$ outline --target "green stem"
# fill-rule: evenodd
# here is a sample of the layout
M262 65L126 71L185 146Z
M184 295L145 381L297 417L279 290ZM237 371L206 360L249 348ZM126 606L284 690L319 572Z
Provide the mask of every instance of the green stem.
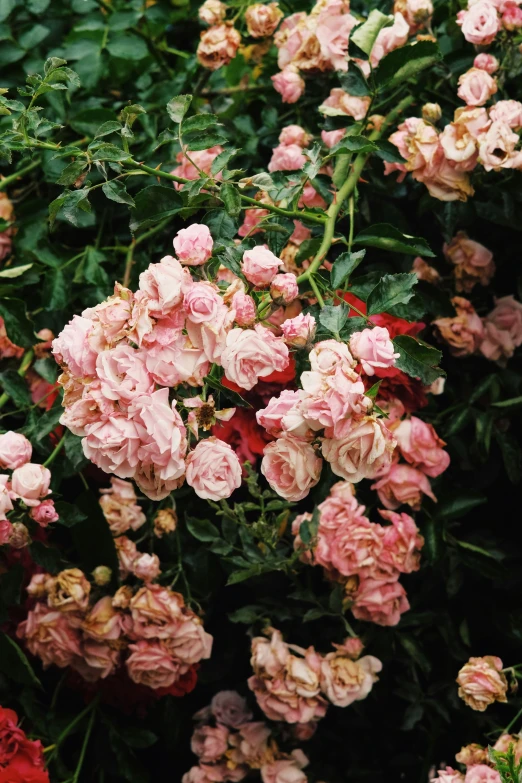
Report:
M43 464L43 467L48 467L54 461L56 457L62 449L65 443L65 434L57 444L54 449L46 460Z
M20 377L24 377L27 371L30 366L34 356L34 352L32 348L25 353L19 368L17 372ZM5 405L10 398L9 394L5 391L0 397L0 409Z
M504 734L509 734L511 729L519 719L522 715L522 707L513 719L502 732Z
M39 157L30 163L20 168L12 174L7 176L2 180L0 182L0 192L5 190L14 182L15 182L26 174L38 167L41 163L41 159Z
M312 277L309 279L310 285L317 299L318 303L321 307L324 307L324 301L314 278Z
M49 765L57 753L60 747L63 742L71 732L83 719L87 715L97 707L99 699L99 693L88 706L70 722L61 733L56 741L54 750L51 753L48 763Z
M72 779L72 783L78 783L82 767L84 762L88 744L92 731L96 714L96 709L93 709L90 717L86 733L84 739L81 751L80 756L76 769Z
M136 241L133 239L128 247L125 266L123 279L122 284L124 288L128 288L130 282L132 266L134 262L133 258Z

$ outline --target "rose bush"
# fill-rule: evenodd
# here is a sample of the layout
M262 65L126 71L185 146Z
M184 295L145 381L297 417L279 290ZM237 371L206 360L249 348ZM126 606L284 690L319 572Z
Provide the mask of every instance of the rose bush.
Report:
M516 683L520 675L520 533L513 522L522 472L520 436L522 309L519 271L522 96L522 3L518 0L350 0L255 3L184 0L65 0L11 0L0 5L2 84L0 114L0 782L53 780L144 783L166 776L188 783L250 780L265 783L332 783L393 779L513 783L522 757Z

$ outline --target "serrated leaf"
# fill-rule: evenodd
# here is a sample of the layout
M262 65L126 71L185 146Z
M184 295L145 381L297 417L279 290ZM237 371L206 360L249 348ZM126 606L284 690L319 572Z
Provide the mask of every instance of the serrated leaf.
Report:
M365 77L360 69L353 61L349 61L347 73L339 73L339 80L343 89L352 96L363 97L370 94L370 90Z
M222 209L214 209L205 214L201 222L207 225L215 242L222 240L232 240L237 233L238 223L232 218Z
M385 27L391 26L394 21L394 16L386 15L374 8L370 13L367 20L363 24L358 26L351 34L350 39L357 46L369 57L379 32Z
M73 185L78 179L82 173L87 167L87 162L83 159L78 161L74 161L66 166L63 170L60 176L56 181L58 184L66 186Z
M438 366L443 354L440 351L419 340L408 335L399 335L392 340L396 350L400 355L395 362L396 367L412 377L420 379L423 384L428 385L432 384L438 377L446 375Z
M340 333L348 318L349 308L344 301L337 306L333 306L327 305L322 308L319 317L319 321L326 329L337 335Z
M181 123L190 106L192 99L192 95L180 95L172 99L167 105L167 111L171 120L175 123Z
M107 182L102 185L102 190L106 197L113 201L126 204L134 208L135 204L134 199L129 195L123 182L115 179Z
M211 167L211 173L214 177L216 175L225 168L231 158L237 154L238 150L234 149L225 150L217 155L212 162Z
M241 211L241 198L236 186L229 183L223 183L220 188L220 195L228 215L232 217L237 217Z
M334 289L338 288L343 284L362 261L364 259L366 252L365 250L354 252L346 252L342 254L335 260L330 273L331 284Z
M221 145L227 141L226 137L215 131L199 131L188 134L183 137L184 144L186 144L188 151L200 151L205 150L217 145Z
M130 157L130 153L110 143L101 143L92 156L92 161L114 161L116 162L125 160Z
M192 517L186 515L186 522L187 528L193 537L202 542L209 542L220 538L220 533L216 526L212 524L209 520Z
M404 253L412 255L420 255L424 257L434 257L434 254L425 240L421 238L403 234L393 226L389 224L382 223L372 225L358 234L354 240L354 244L376 247L387 251Z
M94 138L102 137L111 133L121 131L122 127L121 123L117 121L110 120L102 123L95 133Z
M413 273L402 273L394 275L384 275L372 291L371 291L367 300L367 313L369 316L389 311L389 309L399 304L404 304L410 301L414 294L413 287L417 284L418 280L417 276Z
M330 155L335 155L355 153L368 153L376 150L376 144L365 137L358 135L344 137L335 147L330 150Z
M160 185L150 185L138 192L135 197L135 206L131 210L131 216L130 228L132 232L150 227L163 220L164 218L176 215L184 207L181 195L172 187L167 187Z
M376 87L381 90L385 85L389 88L394 87L400 83L414 76L421 71L437 63L441 58L441 53L437 44L430 41L421 41L397 48L382 58L377 69L374 74Z
M31 404L31 397L26 380L19 375L13 368L0 373L0 388L9 395L16 407L22 407Z
M36 341L32 322L27 314L25 302L19 299L13 298L0 298L0 315L3 319L7 335L14 344L24 347L31 347Z
M182 135L196 131L203 131L217 125L221 125L217 116L213 114L199 114L183 120L181 127Z

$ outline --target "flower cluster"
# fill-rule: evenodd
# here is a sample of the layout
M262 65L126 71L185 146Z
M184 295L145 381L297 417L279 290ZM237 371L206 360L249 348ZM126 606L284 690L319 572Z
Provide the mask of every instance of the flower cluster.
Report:
M307 766L308 760L303 752L297 749L288 754L281 751L269 726L264 721L253 721L245 699L234 691L221 691L214 696L209 706L199 711L194 717L197 723L191 742L191 750L199 759L199 764L188 771L182 779L182 783L200 783L243 780L251 771L259 771L263 783L283 783L287 780L293 783L306 783L307 778L302 769Z
M483 46L491 44L502 30L515 31L522 27L522 3L518 0L468 0L468 8L457 13L457 22L461 27L465 39L472 44Z
M388 525L373 523L364 515L365 507L357 503L352 483L340 482L333 486L328 497L318 506L319 520L311 551L306 548L300 534L302 525L309 526L312 520L311 514L298 515L293 523L294 543L295 550L302 552L301 559L322 566L328 579L343 585L347 603L356 618L386 626L393 626L399 622L401 614L410 608L404 588L399 581L400 575L418 570L420 566L420 551L424 542L412 518L408 514L384 510L378 512Z
M45 763L42 743L38 740L29 740L22 728L18 724L18 717L14 711L0 706L0 783L50 783L49 773L44 768Z
M28 516L42 528L58 519L53 500L49 499L51 475L50 470L45 466L31 462L32 446L28 439L20 433L9 431L0 435L0 469L12 471L11 475L2 473L0 477L0 545L8 544L16 548L26 547L30 540L28 528L21 520ZM12 522L6 515L13 511L17 521ZM15 500L16 506L12 505Z
M503 702L507 701L506 695L508 687L507 680L503 672L503 665L501 659L495 656L486 656L482 657L472 657L462 668L459 672L457 679L459 687L458 695L474 710L483 711L491 704L496 701Z
M358 638L350 638L340 645L333 645L336 650L323 656L312 647L304 649L295 645L285 643L279 631L271 629L271 638L257 637L253 639L251 662L254 674L248 681L249 688L255 693L258 704L268 719L294 724L308 724L324 717L329 703L342 708L367 697L377 679L377 674L382 668L381 662L373 656L360 656L363 646Z
M90 683L113 675L119 667L124 666L127 674L134 683L146 686L160 693L177 692L176 688L188 681L192 688L195 683L195 666L201 660L210 657L212 638L204 629L200 619L186 606L182 595L160 585L148 583L136 589L126 586L120 587L114 595L103 595L94 601L91 583L80 569L70 568L54 576L44 573L34 575L26 591L36 602L25 620L19 624L17 634L25 643L30 652L41 659L44 666L71 667Z

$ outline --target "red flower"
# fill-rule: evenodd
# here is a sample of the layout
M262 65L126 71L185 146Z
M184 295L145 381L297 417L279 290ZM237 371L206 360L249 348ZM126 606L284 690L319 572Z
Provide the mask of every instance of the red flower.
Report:
M414 336L416 335L425 328L425 324L421 322L408 322L407 320L384 313L380 313L371 317L372 322L378 326L387 328L391 339L395 338L398 335L407 335Z
M18 718L14 711L0 707L0 783L49 783L49 774L44 768L43 748L40 741L29 741L24 732L17 726Z
M376 376L369 379L369 386L376 382L376 379L383 379L379 389L378 398L385 400L391 400L397 398L402 402L407 413L413 413L428 404L428 400L426 394L424 385L418 380L409 376L401 370L393 368L376 368Z
M212 429L212 434L230 445L238 456L241 462L249 461L252 465L256 464L258 457L263 455L264 448L269 440L264 429L259 426L256 420L255 409L237 408L236 412L229 422L220 421Z

